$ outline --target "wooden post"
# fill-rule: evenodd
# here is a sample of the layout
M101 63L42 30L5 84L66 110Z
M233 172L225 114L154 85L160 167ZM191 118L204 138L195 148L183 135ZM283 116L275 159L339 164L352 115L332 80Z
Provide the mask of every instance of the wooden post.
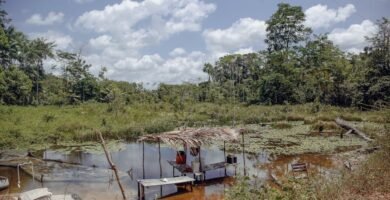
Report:
M158 143L159 153L159 159L160 173L160 178L162 178L162 172L161 157L161 150L160 139L158 139ZM162 197L162 186L160 186L160 197Z
M202 173L203 173L204 177L203 175L204 179L202 180L205 180L205 173L203 171L203 167L202 164L203 166L201 159L201 146L199 146L199 162L200 170L198 170Z
M242 131L241 135L242 133L242 148L243 158L244 172L244 176L246 176L246 164L245 159L246 161L245 156L245 145L244 134Z
M144 156L145 158L144 153L144 140L142 143L142 166L143 172L142 170L143 174L143 179L145 179L145 170L144 159L145 161Z
M120 181L117 169L115 165L112 161L112 158L111 158L106 146L105 142L102 135L100 131L97 131L98 134L100 138L101 142L101 144L105 153L107 160L115 174L117 181L118 184L122 194L123 199L125 200L126 198L125 192L123 187Z
M223 151L224 149L224 154L225 168L225 178L227 176L226 163L227 162L226 157L226 149L225 144L226 146L226 141L224 141L224 146Z

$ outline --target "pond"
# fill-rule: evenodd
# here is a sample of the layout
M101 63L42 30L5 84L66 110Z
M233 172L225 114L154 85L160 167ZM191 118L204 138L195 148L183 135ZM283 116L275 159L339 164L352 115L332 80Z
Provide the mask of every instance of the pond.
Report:
M50 191L56 194L71 193L75 193L84 199L93 199L97 200L114 199L121 199L120 190L113 178L113 174L110 170L103 179L103 181L96 181L83 176L83 180L60 182L45 182L41 183L33 180L29 175L21 172L20 181L20 188L17 187L17 171L13 168L0 167L0 176L8 176L11 186L7 190L0 191L0 195L10 193L16 193L40 187L48 187ZM160 169L158 145L145 143L144 148L145 154L143 166L142 144L138 143L126 143L117 151L112 151L111 154L114 162L120 171L126 172L132 169L132 176L127 176L121 179L123 185L129 199L137 199L137 179L160 178ZM331 156L315 154L311 154L292 156L287 156L271 159L267 153L262 152L258 154L245 154L246 174L251 177L257 177L258 180L265 181L269 180L269 173L280 175L288 172L289 163L300 162L305 162L310 164L310 170L319 171L324 171L331 170L334 166L334 161ZM225 173L225 169L219 169L207 172L207 182L195 185L193 192L187 192L172 185L160 187L151 187L146 189L146 199L153 199L162 195L166 199L223 199L225 189L231 186L234 182L234 178L235 170L233 166L227 168L227 177L224 177ZM79 163L86 166L93 166L97 168L108 168L108 164L104 154L79 151L75 151L65 152L52 149L41 152L41 156L50 159L55 159L75 163ZM161 146L161 159L162 177L172 177L172 168L167 161L170 160L175 160L177 149L166 146ZM224 161L224 152L216 146L202 148L201 154L205 159L206 164ZM238 167L237 168L237 174L244 174L243 157L242 152L228 152L237 156ZM189 153L187 156L187 163L191 163L194 158ZM79 170L75 169L71 172L77 174ZM180 175L177 170L174 175Z

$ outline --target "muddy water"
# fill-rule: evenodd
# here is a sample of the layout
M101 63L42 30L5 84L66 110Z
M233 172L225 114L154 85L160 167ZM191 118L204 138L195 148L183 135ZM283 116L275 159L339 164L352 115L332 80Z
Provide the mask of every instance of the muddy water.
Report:
M40 183L32 180L32 178L26 174L22 173L20 177L21 187L17 188L17 173L15 169L9 168L0 168L0 176L6 176L9 178L11 185L7 190L0 191L0 195L10 193L16 193L40 187L47 187L54 193L76 193L84 199L93 199L97 200L114 199L122 199L116 182L112 180L113 174L110 172L105 181L96 182L87 178L83 181L65 182L50 182ZM137 179L150 178L160 178L160 168L158 148L156 144L145 144L144 149L145 151L144 166L142 160L142 144L134 143L129 143L121 150L116 152L112 152L112 157L119 170L125 172L132 168L132 177L128 176L121 180L130 199L137 199ZM193 192L187 192L173 185L169 185L161 187L152 187L146 189L146 199L153 199L161 196L161 191L164 199L174 200L183 199L223 199L224 191L234 182L234 178L232 177L235 173L234 167L228 167L227 172L229 177L223 178L225 173L224 169L220 169L207 172L207 181L201 184L195 185ZM257 155L252 155L246 154L245 159L247 176L256 176L260 180L267 181L269 172L279 175L287 174L289 163L300 162L310 163L310 169L317 171L325 171L333 167L333 161L329 156L321 155L306 155L283 157L270 161L267 153L261 153ZM104 154L95 154L76 151L65 154L52 150L48 150L41 155L50 159L58 159L75 163L80 163L87 166L95 166L101 168L108 168ZM174 160L176 155L176 149L161 146L161 164L162 172L161 177L172 177L173 173L172 168L166 160ZM203 148L201 154L205 159L205 164L224 161L224 153L216 147ZM243 155L238 152L230 154L236 154L238 163L237 174L244 174L243 159ZM188 153L187 163L191 163L193 157ZM175 175L179 175L179 172L175 171ZM77 169L72 172L77 174Z

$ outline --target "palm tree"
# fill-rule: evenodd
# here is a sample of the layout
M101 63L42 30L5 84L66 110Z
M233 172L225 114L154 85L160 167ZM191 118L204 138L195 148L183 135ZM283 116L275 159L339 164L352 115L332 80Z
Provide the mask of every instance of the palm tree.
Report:
M34 75L35 83L35 90L37 103L39 104L39 81L42 75L44 75L43 62L45 59L54 57L53 50L54 46L55 46L53 42L49 42L46 40L42 38L38 38L36 39L31 41L29 46L28 53L27 53L30 65L35 66L35 69L31 69Z

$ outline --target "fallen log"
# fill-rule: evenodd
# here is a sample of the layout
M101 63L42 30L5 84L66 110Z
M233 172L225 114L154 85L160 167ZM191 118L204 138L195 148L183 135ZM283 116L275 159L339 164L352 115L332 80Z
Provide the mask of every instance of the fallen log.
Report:
M374 140L370 138L363 132L354 127L346 121L340 118L336 118L335 122L341 127L347 130L354 130L351 132L357 135L363 139L367 141L372 141Z

